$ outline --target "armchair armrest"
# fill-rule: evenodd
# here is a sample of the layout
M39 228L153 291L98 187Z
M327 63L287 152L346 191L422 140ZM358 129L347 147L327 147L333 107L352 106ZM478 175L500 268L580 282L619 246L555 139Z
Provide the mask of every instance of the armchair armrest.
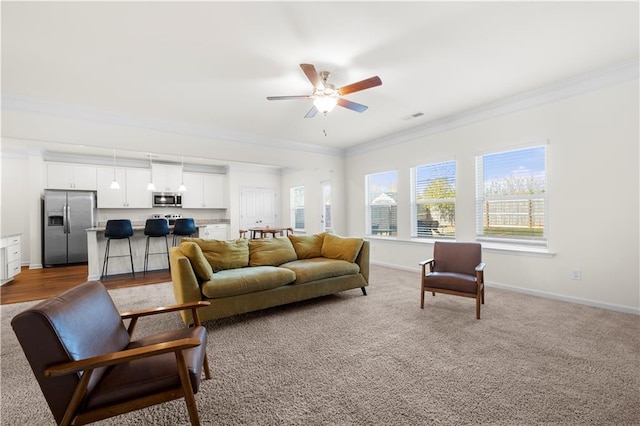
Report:
M44 371L44 375L48 377L52 377L64 375L81 371L92 370L99 367L104 367L162 354L172 352L177 352L201 345L201 340L196 338L185 338L122 351L105 354L80 360L68 362L51 366Z
M198 308L209 306L211 302L205 301L193 301L195 302L190 302L162 307L145 309L141 310L121 313L120 315L122 319L129 319L131 320L127 329L130 336L132 337L138 318L163 313L173 312L191 309L194 320L194 325L198 326L201 325L197 311Z
M484 284L484 273L485 263L480 263L475 269L477 282L480 286Z
M194 302L190 302L179 304L162 307L152 308L135 311L121 313L120 315L122 319L136 318L146 316L170 312L174 312L189 309L198 308L211 305L209 301L196 301Z
M428 264L431 272L433 269L434 263L434 259L432 258L430 259L419 262L419 266L423 267L422 268L422 275L425 276L426 271L426 267Z

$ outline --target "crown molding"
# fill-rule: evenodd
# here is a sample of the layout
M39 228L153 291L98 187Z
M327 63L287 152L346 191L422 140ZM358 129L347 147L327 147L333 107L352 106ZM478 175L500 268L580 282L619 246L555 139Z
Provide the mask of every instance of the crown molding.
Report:
M283 139L273 138L209 126L199 125L127 114L105 109L87 107L60 102L45 100L20 94L2 93L2 110L14 110L54 116L71 119L143 129L221 140L254 146L258 145L271 148L286 149L341 157L345 154L343 149L316 145L310 145Z
M345 150L345 157L354 156L407 142L419 138L447 131L473 123L567 98L625 82L638 79L640 63L638 59L626 62L567 79L533 90L474 108L446 117L428 122L420 126L385 137L351 147Z

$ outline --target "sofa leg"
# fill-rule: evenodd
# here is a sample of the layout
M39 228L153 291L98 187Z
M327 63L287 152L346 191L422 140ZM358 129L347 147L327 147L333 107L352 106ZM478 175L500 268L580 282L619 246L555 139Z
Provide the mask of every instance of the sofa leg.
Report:
M361 287L361 290L364 296L368 295L367 294L365 287Z

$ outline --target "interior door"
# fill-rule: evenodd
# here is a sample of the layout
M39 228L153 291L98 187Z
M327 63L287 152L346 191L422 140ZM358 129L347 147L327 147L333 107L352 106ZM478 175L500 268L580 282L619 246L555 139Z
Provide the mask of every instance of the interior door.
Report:
M241 189L241 209L240 226L243 230L255 227L262 227L267 225L272 226L277 226L276 193L275 189L266 188L246 187Z

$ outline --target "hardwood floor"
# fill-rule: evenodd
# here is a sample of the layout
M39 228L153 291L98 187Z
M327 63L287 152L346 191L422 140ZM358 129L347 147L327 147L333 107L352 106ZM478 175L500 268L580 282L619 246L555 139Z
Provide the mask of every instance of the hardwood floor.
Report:
M51 297L77 285L87 281L88 271L87 265L73 265L38 269L22 268L21 273L15 276L14 280L0 287L0 305L45 299ZM166 282L171 280L169 269L149 272L145 275L137 272L134 277L130 274L108 276L102 281L107 289L130 287Z

